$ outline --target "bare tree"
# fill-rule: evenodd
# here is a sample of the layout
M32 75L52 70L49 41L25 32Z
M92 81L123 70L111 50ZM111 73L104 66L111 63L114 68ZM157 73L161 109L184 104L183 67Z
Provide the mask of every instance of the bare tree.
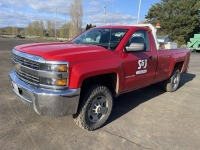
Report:
M19 33L19 28L17 27L12 27L12 35L18 35Z
M34 22L30 23L29 24L25 29L25 35L27 35L38 36L43 37L44 31L44 26L43 21L32 21Z
M5 33L8 35L12 35L12 27L6 27L5 29Z
M55 26L52 22L48 20L47 23L47 30L48 36L53 37L54 35L54 31L52 30L56 27Z
M39 24L39 36L42 37L43 37L44 33L44 25L43 21L40 21Z
M69 28L70 24L68 23L66 23L62 25L60 29L60 37L63 38L68 38L69 36Z
M71 4L69 10L70 15L71 19L70 24L70 38L74 38L76 36L81 33L82 21L83 13L82 4L82 0L74 0L74 3Z

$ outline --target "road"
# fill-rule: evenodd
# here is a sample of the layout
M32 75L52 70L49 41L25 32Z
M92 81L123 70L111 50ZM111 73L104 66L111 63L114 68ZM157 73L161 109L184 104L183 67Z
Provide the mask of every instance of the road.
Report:
M4 39L0 38L0 123L0 149L5 150L15 149L16 150L52 150L56 149L77 150L114 150L112 149L121 150L175 150L197 150L200 146L200 71L199 67L200 61L200 54L192 54L191 57L190 68L188 73L181 75L181 81L179 89L175 92L171 93L164 92L161 88L160 84L153 85L146 88L125 94L115 98L113 111L106 125L95 131L84 131L75 124L71 116L57 118L37 115L32 108L22 103L16 95L11 90L8 74L12 67L10 50L16 45L23 43L36 42L34 41L15 39Z

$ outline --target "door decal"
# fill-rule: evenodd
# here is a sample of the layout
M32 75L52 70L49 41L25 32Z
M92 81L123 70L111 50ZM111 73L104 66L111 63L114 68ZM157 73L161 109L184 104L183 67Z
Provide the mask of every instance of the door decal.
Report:
M145 60L138 60L138 70L136 71L136 75L143 74L147 73L147 68L146 70L148 62L146 58Z

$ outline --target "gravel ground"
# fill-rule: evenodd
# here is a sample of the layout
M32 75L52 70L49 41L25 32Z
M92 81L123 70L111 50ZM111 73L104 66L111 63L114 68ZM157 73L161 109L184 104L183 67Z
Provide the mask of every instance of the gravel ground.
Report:
M188 73L181 75L181 81L179 89L173 93L167 93L162 91L159 84L155 85L123 95L115 99L114 104L114 108L110 118L106 125L98 130L92 132L84 131L78 127L70 116L54 118L55 117L46 117L37 115L32 108L22 103L16 95L11 90L8 74L12 67L10 58L11 58L10 52L13 47L20 44L38 42L34 41L17 39L4 39L0 38L0 123L0 149L5 150L15 149L18 150L26 149L35 150L52 150L56 149L79 150L79 149L86 150L110 150L114 149L123 150L134 150L172 150L198 150L200 146L200 72L199 66L200 62L200 54L192 54L191 57L190 68Z

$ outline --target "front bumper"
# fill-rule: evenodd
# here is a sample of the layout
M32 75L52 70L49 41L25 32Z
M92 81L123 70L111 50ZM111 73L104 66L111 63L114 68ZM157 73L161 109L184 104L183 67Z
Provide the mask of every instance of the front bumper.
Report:
M27 84L19 79L16 75L14 71L12 70L9 74L11 80L11 84L12 88L16 95L18 95L24 103L26 103L34 108L34 109L38 114L42 115L59 116L75 114L77 111L78 106L79 102L80 93L80 89L76 89L56 90L37 88L35 87Z

